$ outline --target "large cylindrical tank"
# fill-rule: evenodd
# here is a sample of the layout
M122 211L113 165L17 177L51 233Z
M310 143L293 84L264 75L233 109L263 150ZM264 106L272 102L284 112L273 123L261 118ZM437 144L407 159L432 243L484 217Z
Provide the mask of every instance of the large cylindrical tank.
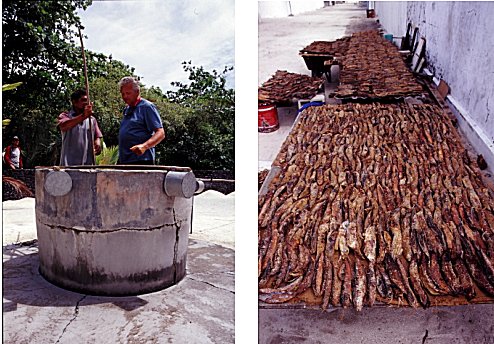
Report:
M191 169L160 166L147 167L119 166L78 166L64 168L36 167L36 216L40 269L42 276L54 284L75 291L96 295L133 295L156 291L178 283L185 276L188 238L191 222L193 196L197 183Z

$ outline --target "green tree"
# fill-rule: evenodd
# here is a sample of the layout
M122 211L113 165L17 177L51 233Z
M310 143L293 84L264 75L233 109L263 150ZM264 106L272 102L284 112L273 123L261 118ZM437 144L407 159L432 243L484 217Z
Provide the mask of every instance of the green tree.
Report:
M23 82L16 90L3 94L3 113L9 113L11 122L4 133L4 141L15 134L21 137L23 148L28 157L27 165L33 165L42 162L54 162L56 153L53 149L59 136L53 123L60 109L64 107L66 90L71 88L82 79L82 63L75 42L77 35L75 28L80 25L80 20L76 13L76 9L85 9L91 4L92 0L50 1L26 1L4 0L2 4L2 33L3 43L2 47L3 83Z
M3 82L23 81L23 85L3 96L3 113L8 113L11 120L9 126L4 129L4 141L13 135L20 136L23 149L27 156L27 166L57 164L61 145L61 136L56 124L56 118L61 112L70 108L70 95L76 88L84 88L84 77L81 51L78 45L80 39L76 28L81 25L80 19L76 14L76 9L85 9L93 2L89 0L57 1L3 1ZM106 56L86 50L86 55L91 99L95 104L95 113L109 145L116 145L118 141L118 129L123 103L120 99L117 84L121 77L133 74L134 68Z
M77 28L81 24L76 9L85 9L92 4L92 0L69 0L65 1L35 0L28 1L4 0L3 5L3 83L23 82L19 87L3 94L3 113L8 115L11 123L3 128L4 145L10 143L10 137L17 134L21 139L21 145L26 156L25 167L39 165L56 165L60 154L61 136L56 124L56 118L61 112L70 108L70 95L76 88L84 88L83 68ZM184 70L189 73L189 85L178 82L171 83L178 89L165 94L157 87L142 88L142 95L156 104L160 112L166 133L166 140L157 147L157 159L159 164L189 166L195 169L217 169L234 170L234 91L225 87L225 74L233 68L226 68L222 73L206 71L202 68L183 62ZM94 110L108 147L118 145L118 133L122 111L125 105L121 99L117 83L124 76L135 76L133 68L102 54L86 51L91 100L94 104Z
M123 76L133 76L137 78L133 73L134 69L118 61L108 58L108 61L100 60L91 61L92 75L99 75L90 79L90 99L94 104L94 112L104 136L107 146L114 146L118 145L118 135L122 113L125 104L121 98L120 92L118 87L118 83Z
M198 169L234 170L234 131L235 97L234 90L226 88L226 74L234 68L226 66L221 73L215 70L208 72L202 67L193 66L190 61L182 63L185 71L189 73L189 83L174 82L170 83L178 89L166 92L166 96L172 103L180 105L187 110L184 122L185 130L172 132L168 136L165 147L160 149L161 156L174 164L186 165Z

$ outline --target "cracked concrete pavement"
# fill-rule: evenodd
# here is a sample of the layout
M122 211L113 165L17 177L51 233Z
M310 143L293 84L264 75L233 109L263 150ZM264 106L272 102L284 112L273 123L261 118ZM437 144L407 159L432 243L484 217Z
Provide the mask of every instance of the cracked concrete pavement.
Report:
M260 326L259 343L336 343L340 344L361 343L369 344L398 343L494 343L494 307L489 304L478 304L466 306L433 307L428 309L417 309L382 306L375 306L371 308L366 308L361 312L357 312L353 309L331 308L326 311L319 309L260 309Z
M3 202L3 343L10 343L222 343L234 343L234 255L234 193L225 196L214 191L208 191L194 198L193 232L189 237L186 277L176 285L157 292L125 297L106 297L86 295L62 289L46 281L38 272L39 264L33 199Z

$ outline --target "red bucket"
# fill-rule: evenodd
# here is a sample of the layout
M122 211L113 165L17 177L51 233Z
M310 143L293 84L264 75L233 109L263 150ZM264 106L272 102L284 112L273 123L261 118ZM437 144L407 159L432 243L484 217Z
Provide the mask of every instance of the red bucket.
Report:
M271 132L279 129L279 122L277 110L276 105L272 104L258 104L258 132Z

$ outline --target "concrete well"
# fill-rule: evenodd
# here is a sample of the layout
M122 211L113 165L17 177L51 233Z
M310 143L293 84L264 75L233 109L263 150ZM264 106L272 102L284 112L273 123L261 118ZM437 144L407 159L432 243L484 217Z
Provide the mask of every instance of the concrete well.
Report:
M160 166L73 166L64 168L37 167L35 172L36 186L36 218L41 276L50 282L63 288L94 295L133 295L156 291L178 283L185 276L188 239L191 222L193 196L197 183L190 169Z

